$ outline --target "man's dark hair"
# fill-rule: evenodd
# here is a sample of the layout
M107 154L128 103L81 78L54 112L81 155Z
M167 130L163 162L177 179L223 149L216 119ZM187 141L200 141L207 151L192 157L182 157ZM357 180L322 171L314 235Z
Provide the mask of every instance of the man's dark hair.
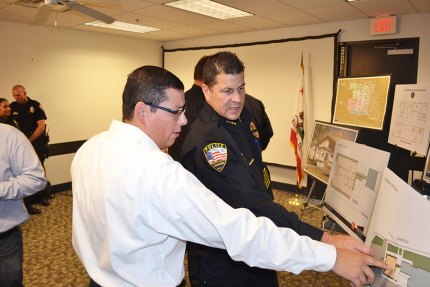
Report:
M6 101L8 100L4 98L0 98L0 103L4 102L2 101Z
M205 64L209 57L210 56L203 56L197 63L194 70L194 78L192 79L202 82L203 80L203 69Z
M142 66L129 74L126 85L125 85L122 98L123 102L122 107L123 121L132 119L133 117L134 109L136 105L140 101L157 105L167 100L167 96L164 90L171 88L178 90L184 90L184 86L180 79L172 73L162 68L154 66ZM155 112L156 109L151 107L151 111Z
M235 75L239 74L244 72L244 65L242 61L238 58L236 54L231 52L226 51L222 51L217 53L210 56L207 60L204 66L203 73L203 81L210 89L216 82L216 76L221 73Z

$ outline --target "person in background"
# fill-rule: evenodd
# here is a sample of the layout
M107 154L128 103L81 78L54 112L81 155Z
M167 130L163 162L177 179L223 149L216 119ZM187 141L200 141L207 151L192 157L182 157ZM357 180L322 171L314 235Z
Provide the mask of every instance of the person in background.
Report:
M203 82L203 69L204 65L208 58L208 56L202 56L199 60L195 66L193 76L194 80L193 84L191 88L185 92L185 105L187 108L185 111L185 115L187 119L187 124L182 127L181 132L179 136L171 147L169 147L168 152L172 157L174 159L178 161L180 160L180 150L182 146L184 140L188 132L189 128L194 121L202 107L205 101L201 86Z
M171 146L179 135L181 129L187 122L184 112L184 85L176 76L165 69L153 66L143 66L132 72L128 77L122 96L123 122L113 120L108 131L103 132L91 138L77 151L71 166L73 201L72 243L77 254L91 278L90 286L152 286L184 286L184 256L186 240L221 249L226 249L233 259L254 266L298 273L306 269L321 271L331 270L353 282L355 287L371 282L375 276L368 265L389 268L386 264L368 255L349 249L338 248L300 235L288 228L277 228L271 220L264 217L255 217L249 210L242 208L236 209L232 208L210 191L194 176L162 150ZM362 247L365 253L371 252L368 248Z
M28 140L22 132L12 126L0 123L0 233L0 286L5 287L18 287L23 286L23 271L22 267L23 259L23 241L20 224L27 220L29 216L22 199L37 192L45 187L47 181L44 174L44 170L33 148Z
M246 208L258 217L266 217L272 220L277 226L290 228L302 236L306 236L314 240L331 244L339 248L348 248L360 251L366 250L363 244L355 240L351 237L342 235L334 236L299 220L296 214L288 211L285 207L273 201L270 177L262 160L260 138L254 131L256 125L249 110L245 107L245 90L244 65L235 54L223 51L210 56L204 67L202 88L206 101L197 118L191 126L182 148L182 165L191 172L207 187L233 208L240 209ZM200 286L221 286L248 287L257 286L274 287L278 286L277 276L275 270L256 268L232 259L229 253L224 250L201 245L191 251L196 253L199 281ZM276 253L274 245L267 244L266 249ZM365 253L370 254L368 248Z
M46 115L39 102L31 99L27 96L26 89L21 85L15 85L12 89L12 94L15 100L11 105L12 115L14 119L18 124L20 129L27 137L33 146L43 167L46 155L47 136L45 130L46 125L45 120L47 119ZM49 203L49 196L44 192L40 192L24 199L25 204L30 214L39 214L42 212L33 206L33 204L38 203L48 207Z
M9 102L4 98L0 98L0 123L6 124L16 127L14 128L18 128L18 125L14 119L10 116L11 112L11 110Z

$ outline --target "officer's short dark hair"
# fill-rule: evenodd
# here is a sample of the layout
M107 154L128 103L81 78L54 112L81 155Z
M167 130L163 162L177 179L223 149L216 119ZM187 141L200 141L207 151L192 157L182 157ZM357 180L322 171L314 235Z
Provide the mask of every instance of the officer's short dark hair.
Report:
M192 79L202 82L203 80L203 69L205 64L209 57L210 56L203 56L197 63L194 70L194 78Z
M124 89L122 98L123 102L122 106L123 120L131 120L133 117L134 109L136 105L140 101L157 105L167 100L167 96L164 90L171 88L179 90L184 90L184 86L180 79L172 73L162 68L154 66L142 66L134 71L129 75ZM151 107L151 111L155 112L156 109Z
M8 100L4 98L0 98L0 103L4 102L2 101L6 101Z
M244 72L244 65L242 61L238 58L236 54L228 51L222 51L217 53L210 56L207 60L204 66L203 73L203 81L210 89L216 82L216 76L221 73L228 74L236 75Z

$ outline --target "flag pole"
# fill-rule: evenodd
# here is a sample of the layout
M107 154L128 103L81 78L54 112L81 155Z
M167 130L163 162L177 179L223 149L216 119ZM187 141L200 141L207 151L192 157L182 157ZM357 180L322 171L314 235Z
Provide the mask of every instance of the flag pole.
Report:
M301 72L299 85L298 90L296 97L296 102L294 108L294 112L290 134L290 141L291 145L294 150L296 161L296 178L297 188L296 192L301 189L301 183L303 176L303 161L305 160L302 155L303 151L305 128L304 124L305 118L305 114L304 107L305 104L304 75L303 52L302 50L300 64L300 68ZM300 205L300 202L298 202L298 194L296 193L295 199L293 205Z

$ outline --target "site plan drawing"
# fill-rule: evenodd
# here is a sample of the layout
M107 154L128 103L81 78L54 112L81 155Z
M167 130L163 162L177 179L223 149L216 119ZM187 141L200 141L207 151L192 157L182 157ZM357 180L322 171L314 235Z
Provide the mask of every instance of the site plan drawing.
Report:
M358 132L358 130L351 129L330 124L318 121L315 122L305 165L304 171L308 174L327 184L332 163L336 141L338 138L342 138L351 141L355 142Z
M390 129L388 143L401 147L410 151L425 155L427 151L430 129L430 84L417 84L415 85L396 85Z
M381 270L375 269L376 278L371 285L373 287L393 287L397 286L406 287L425 287L430 286L430 246L429 242L430 234L430 226L427 220L430 216L430 202L387 168L384 172L370 223L365 245L369 245L375 253L375 257L384 261L391 266L391 270L382 272Z
M390 76L377 76L373 77L338 78L337 90L333 123L338 124L342 124L382 130L386 110L387 100L390 83Z
M341 226L348 233L361 241L365 240L374 205L381 180L383 170L387 166L389 158L389 153L370 147L352 142L339 138L336 144L326 192L326 196L323 208L325 212Z

